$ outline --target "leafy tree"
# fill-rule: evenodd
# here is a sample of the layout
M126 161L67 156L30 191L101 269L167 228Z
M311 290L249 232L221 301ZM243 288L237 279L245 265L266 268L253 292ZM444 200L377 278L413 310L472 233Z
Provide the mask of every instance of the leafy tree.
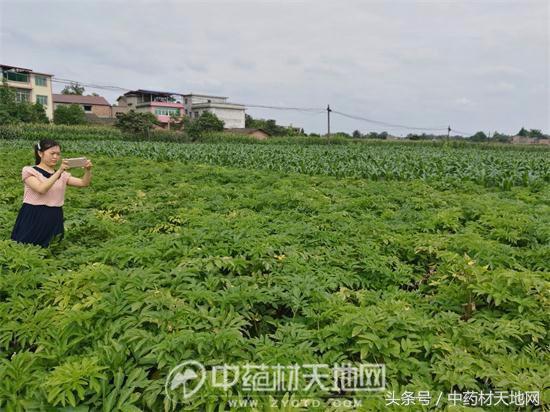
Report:
M37 103L33 104L26 102L17 102L16 99L14 90L7 86L7 82L5 80L0 88L0 124L30 123L49 123L49 120L43 107L43 106Z
M473 141L484 141L488 140L488 138L486 134L482 131L478 131L478 132L471 136L469 139Z
M493 141L502 143L506 143L510 141L510 136L500 133L497 131L496 130L493 134L492 139Z
M84 94L85 88L82 86L77 82L71 82L71 84L64 87L64 88L61 92L61 94L68 95L82 95Z
M354 130L352 134L352 137L358 139L363 137L363 136L359 130Z
M544 135L541 130L537 129L530 129L530 130L528 133L529 137L536 138L540 138L544 137Z
M117 116L117 121L115 126L127 133L130 133L144 135L148 135L150 131L154 128L154 126L159 124L157 119L153 113L147 112L136 112L135 110L131 110L127 113L119 113Z
M24 103L20 105L23 110L22 110L25 115L22 119L22 121L30 123L49 123L49 120L45 111L44 107L38 103L32 104Z
M189 137L193 140L195 140L201 137L202 135L199 124L196 119L194 120L188 117L183 118L183 126L185 131Z
M529 132L524 128L522 127L518 133L516 134L519 136L524 137L528 137Z
M197 121L201 130L205 132L210 131L223 131L224 127L224 121L220 120L216 115L210 112L206 111L199 116L199 118L195 120Z
M11 117L7 111L0 108L0 125L4 125L16 123L17 122L14 122L12 117Z
M198 118L193 120L193 119L186 117L183 122L186 133L194 140L200 138L204 132L215 131L223 131L224 126L224 122L214 114L205 110Z
M273 119L270 119L266 120L263 127L259 127L265 130L272 135L275 135L284 134L279 132L281 131L279 130L275 120Z
M84 111L80 105L73 104L69 105L59 105L54 112L54 123L57 124L73 125L86 124L87 120Z
M289 134L289 130L283 126L277 125L275 119L264 120L266 119L255 119L249 115L245 115L245 127L250 128L255 128L262 129L269 133L273 136L283 136Z
M247 114L245 114L245 127L248 128L255 128L255 119L253 119L253 117Z
M178 131L182 129L184 125L184 123L181 116L173 114L170 115L169 124L169 129L172 130Z
M15 95L15 91L7 85L7 82L4 78L2 86L0 90L0 104L6 105L9 104L15 104L16 102Z
M374 132L369 132L365 137L369 139L387 139L388 135L389 134L385 131L384 131L380 133Z
M18 123L19 121L16 115L17 109L16 107L17 105L15 97L15 91L7 86L8 85L5 79L2 86L0 89L0 124Z
M518 133L516 134L521 137L542 138L544 139L548 137L540 130L538 129L532 129L528 130L523 127L522 127Z

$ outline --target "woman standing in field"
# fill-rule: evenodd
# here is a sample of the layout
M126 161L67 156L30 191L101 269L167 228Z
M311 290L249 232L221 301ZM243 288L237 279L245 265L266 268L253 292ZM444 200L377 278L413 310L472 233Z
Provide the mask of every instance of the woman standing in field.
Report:
M23 203L16 220L11 236L12 240L22 243L27 243L47 247L55 236L63 236L64 230L62 205L63 207L66 186L85 187L90 186L92 162L88 159L84 166L85 172L83 178L76 178L66 171L69 167L67 161L63 160L57 170L54 170L61 158L61 147L56 141L49 139L42 139L35 147L35 166L25 166L22 170L22 179L24 183L24 192Z

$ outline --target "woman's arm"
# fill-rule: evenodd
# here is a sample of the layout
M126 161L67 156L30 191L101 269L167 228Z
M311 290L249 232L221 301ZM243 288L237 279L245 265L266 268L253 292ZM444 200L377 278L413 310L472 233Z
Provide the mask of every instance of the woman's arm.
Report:
M67 182L68 186L81 187L86 187L90 185L91 179L92 178L91 169L93 166L92 162L88 159L85 166L84 165L85 172L82 178L70 177L69 178Z
M46 194L49 190L67 168L68 166L64 160L59 169L51 176L44 181L39 180L36 176L29 176L25 181L28 186L33 190L41 194Z

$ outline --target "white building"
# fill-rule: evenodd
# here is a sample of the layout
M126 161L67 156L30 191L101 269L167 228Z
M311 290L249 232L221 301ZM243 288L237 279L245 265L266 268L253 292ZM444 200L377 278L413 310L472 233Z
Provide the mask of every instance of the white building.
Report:
M245 107L244 105L227 102L227 97L193 94L186 94L182 96L184 97L185 114L191 118L198 118L203 112L207 111L216 115L219 119L224 121L224 128L245 128Z

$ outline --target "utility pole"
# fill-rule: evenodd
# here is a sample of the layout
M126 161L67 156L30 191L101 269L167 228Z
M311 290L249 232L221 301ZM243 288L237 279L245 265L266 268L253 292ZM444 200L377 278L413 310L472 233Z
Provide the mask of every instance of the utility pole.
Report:
M450 134L451 130L450 124L448 127L447 140L451 139L450 138Z
M330 109L330 105L327 105L327 138L330 138L330 114L332 110Z

